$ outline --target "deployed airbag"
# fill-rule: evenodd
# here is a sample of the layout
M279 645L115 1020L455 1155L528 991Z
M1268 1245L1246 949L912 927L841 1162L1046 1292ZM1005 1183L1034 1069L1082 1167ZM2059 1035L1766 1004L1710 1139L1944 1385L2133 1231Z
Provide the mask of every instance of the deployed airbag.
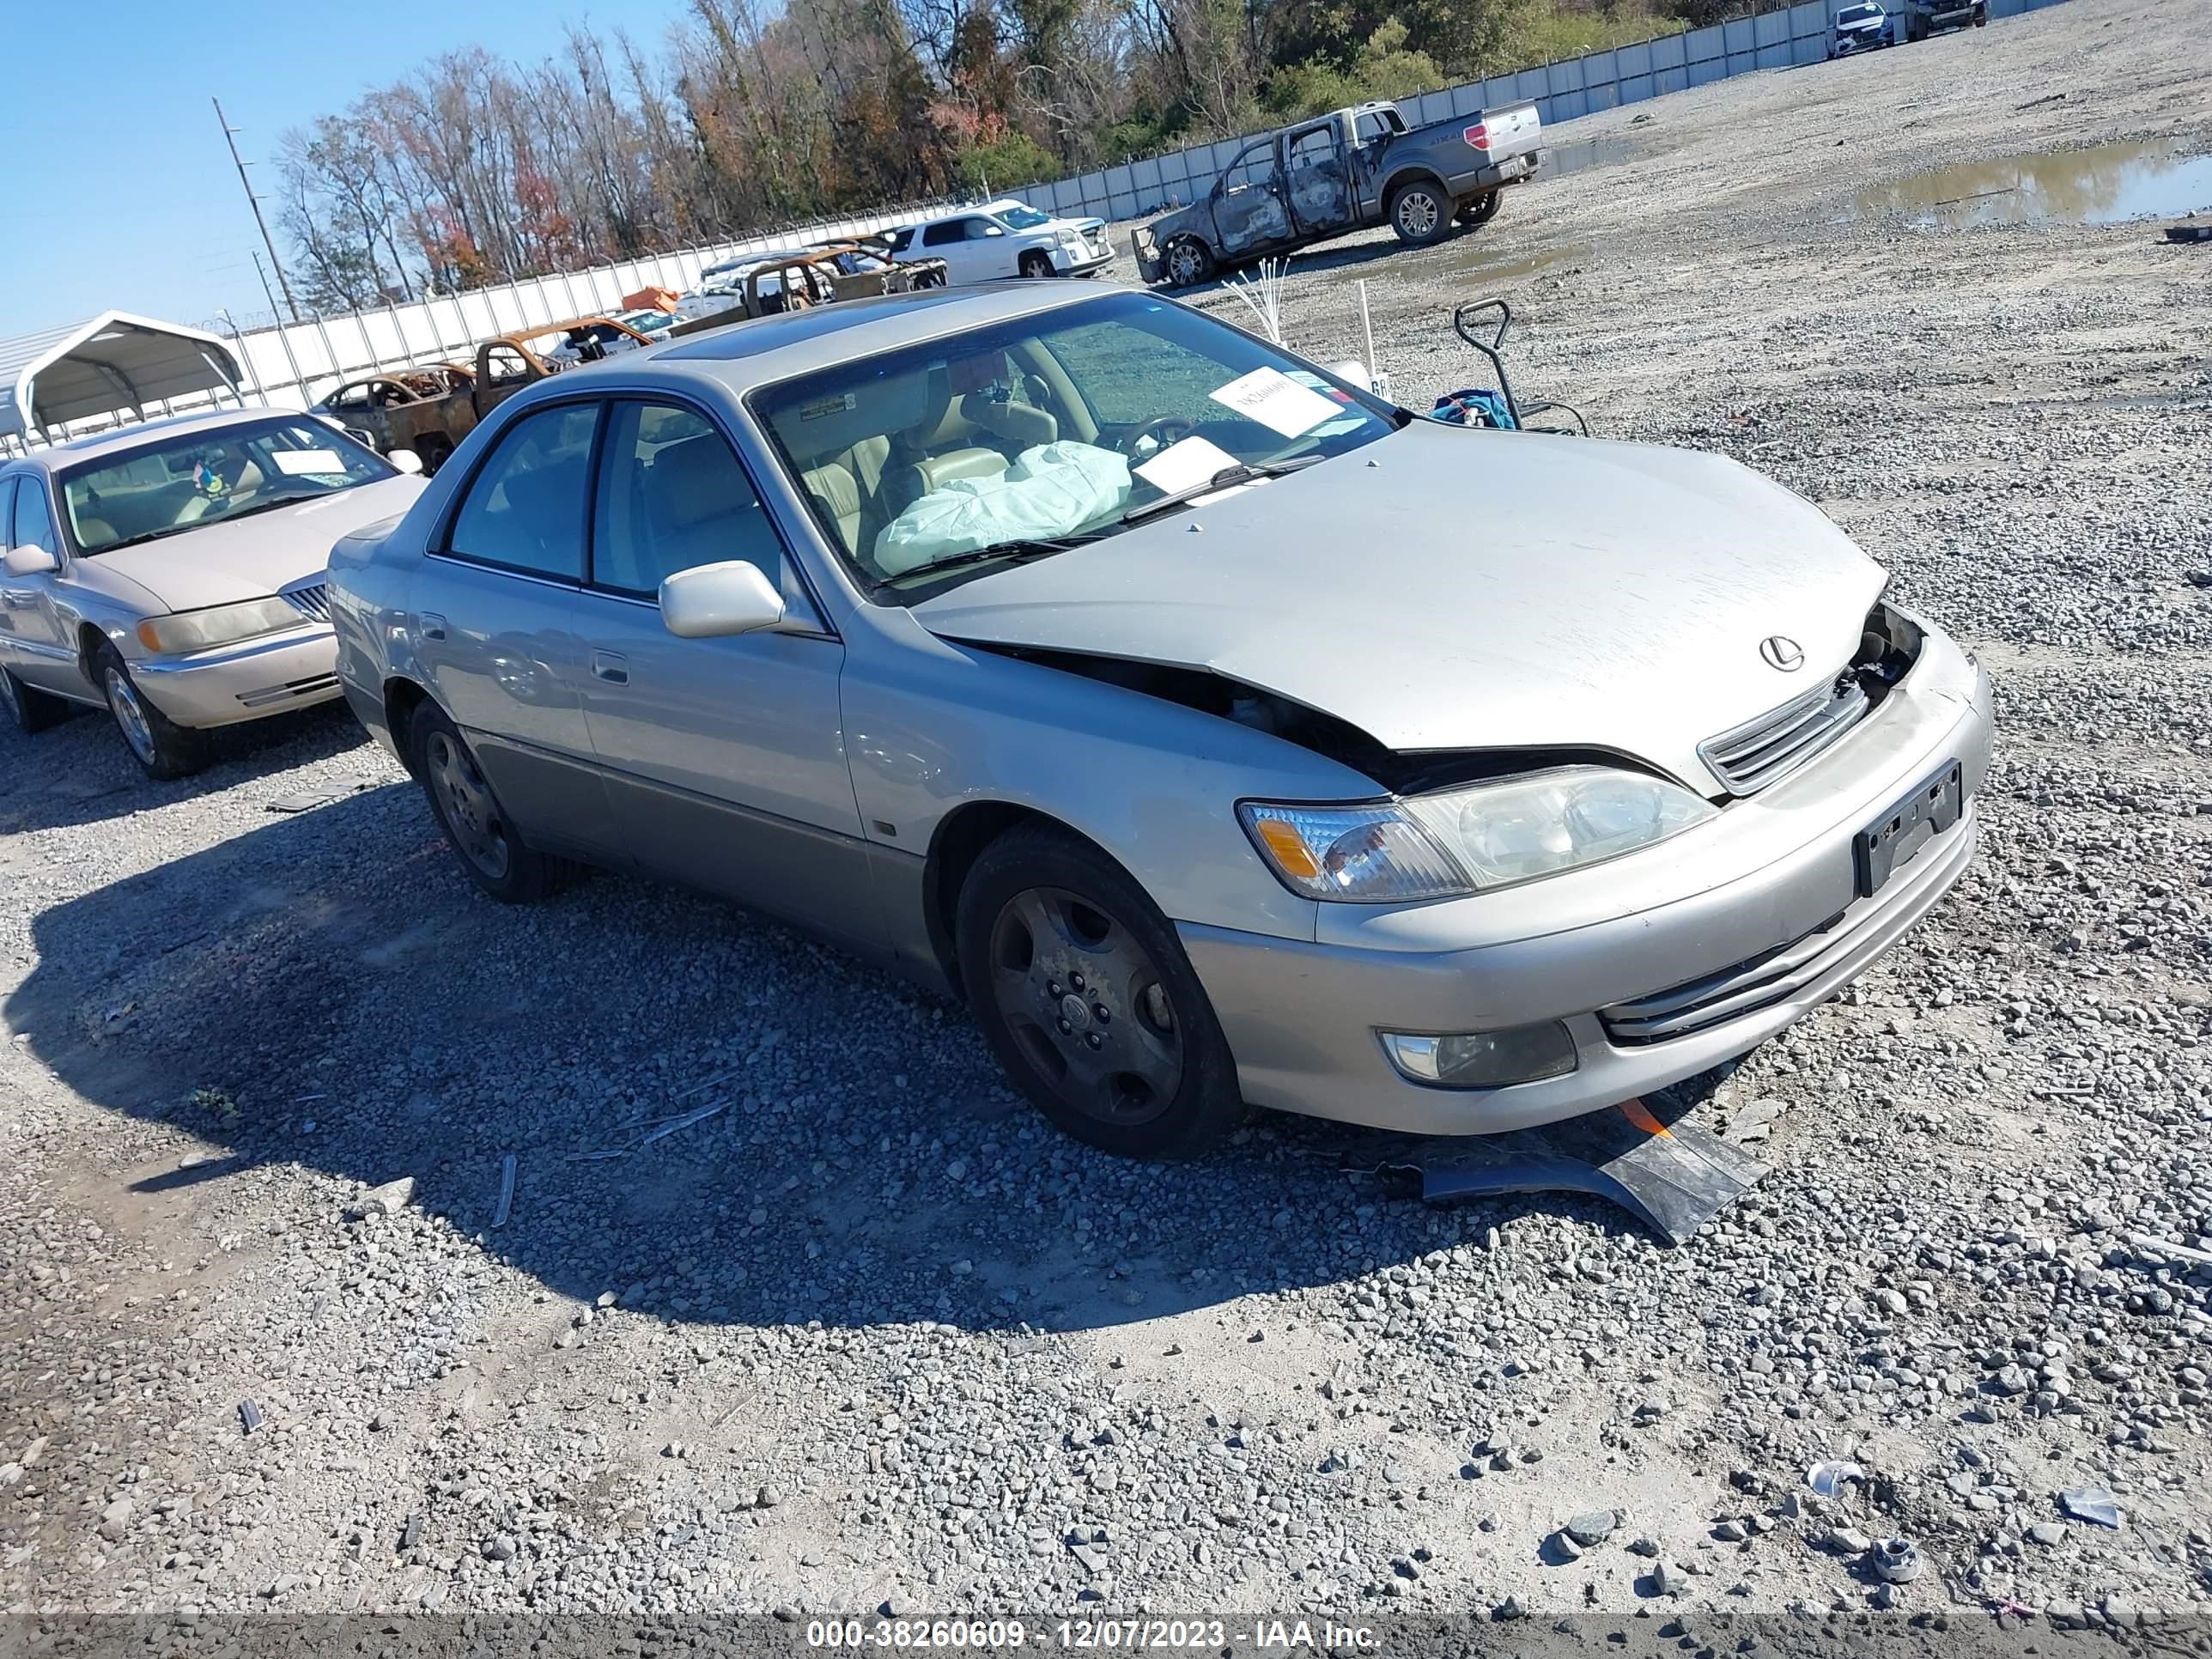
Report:
M1000 477L956 480L922 496L884 527L874 544L874 562L885 575L896 575L952 555L1013 540L1065 536L1117 509L1133 489L1127 459L1116 451L1073 441L1062 441L1027 448Z

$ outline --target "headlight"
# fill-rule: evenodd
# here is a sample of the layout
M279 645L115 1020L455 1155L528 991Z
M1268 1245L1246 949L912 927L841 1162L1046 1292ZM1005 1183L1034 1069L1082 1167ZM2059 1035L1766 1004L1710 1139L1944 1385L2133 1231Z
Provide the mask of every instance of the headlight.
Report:
M1592 766L1571 766L1437 793L1353 807L1244 803L1239 815L1262 857L1292 890L1315 899L1374 903L1416 902L1507 885L1609 859L1657 842L1716 816L1711 804L1675 784L1644 775Z
M1073 228L1060 228L1055 231L1056 240L1061 246L1076 247L1081 245L1080 233Z
M159 653L183 653L306 625L311 619L281 598L274 597L152 618L137 624L137 639L150 651Z

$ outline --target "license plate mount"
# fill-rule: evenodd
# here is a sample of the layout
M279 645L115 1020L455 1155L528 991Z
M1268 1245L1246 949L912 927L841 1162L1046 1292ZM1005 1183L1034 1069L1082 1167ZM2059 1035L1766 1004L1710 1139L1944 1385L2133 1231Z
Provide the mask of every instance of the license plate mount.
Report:
M1955 824L1964 809L1963 769L1959 761L1947 761L1856 836L1853 848L1857 892L1863 897L1875 895L1895 872L1913 860L1929 840Z

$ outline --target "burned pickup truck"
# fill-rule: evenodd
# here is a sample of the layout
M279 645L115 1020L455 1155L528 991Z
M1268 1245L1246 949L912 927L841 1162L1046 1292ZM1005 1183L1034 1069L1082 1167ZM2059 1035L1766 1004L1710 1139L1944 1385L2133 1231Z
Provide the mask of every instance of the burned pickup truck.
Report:
M877 249L859 242L842 242L762 253L715 268L714 283L680 301L673 335L687 335L738 320L833 303L843 300L908 292L946 284L946 265L941 258L896 264Z
M1257 137L1237 154L1204 198L1139 229L1133 239L1137 264L1145 281L1183 286L1206 280L1217 270L1386 222L1407 245L1427 246L1448 236L1455 224L1474 227L1495 216L1504 188L1533 178L1539 164L1542 125L1533 100L1410 130L1395 103L1376 101L1350 107Z

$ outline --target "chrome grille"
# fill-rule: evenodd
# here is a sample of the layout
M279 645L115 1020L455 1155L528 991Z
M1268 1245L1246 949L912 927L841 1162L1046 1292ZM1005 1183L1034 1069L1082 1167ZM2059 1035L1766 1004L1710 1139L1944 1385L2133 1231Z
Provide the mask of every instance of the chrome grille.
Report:
M1812 691L1699 745L1698 753L1733 795L1748 795L1769 787L1820 754L1865 716L1871 705L1857 678L1848 676Z
M287 603L307 617L317 622L329 622L331 615L325 580L319 578L313 581L282 590L280 595Z

